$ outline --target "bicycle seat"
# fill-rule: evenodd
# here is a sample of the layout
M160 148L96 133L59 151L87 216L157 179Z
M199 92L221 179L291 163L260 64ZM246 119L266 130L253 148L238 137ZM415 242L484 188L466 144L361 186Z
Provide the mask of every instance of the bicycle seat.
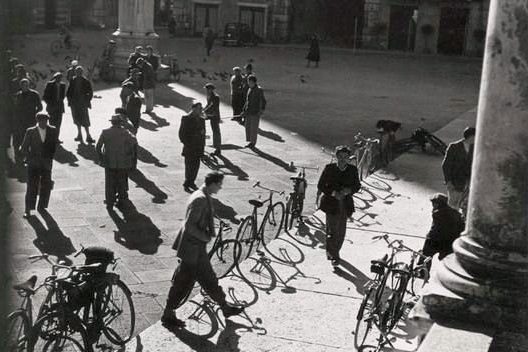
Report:
M375 264L383 266L383 267L387 266L387 263L388 255L386 254L380 259L371 260L371 264L375 265Z
M37 279L37 275L32 275L27 281L17 284L13 285L13 289L17 290L18 291L22 291L26 293L33 294L35 293L34 288L36 284Z
M254 199L250 200L249 199L249 204L253 205L254 207L258 208L262 207L264 203L258 200Z
M290 180L302 180L305 178L298 176L292 176L291 175Z
M397 274L404 275L411 275L408 265L407 265L403 263L396 263L390 270L395 273Z

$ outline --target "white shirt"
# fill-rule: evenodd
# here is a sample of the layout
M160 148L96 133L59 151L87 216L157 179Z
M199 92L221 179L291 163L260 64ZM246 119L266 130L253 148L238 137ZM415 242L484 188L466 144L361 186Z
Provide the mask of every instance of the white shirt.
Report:
M44 143L46 136L46 128L42 128L37 125L37 127L42 143Z

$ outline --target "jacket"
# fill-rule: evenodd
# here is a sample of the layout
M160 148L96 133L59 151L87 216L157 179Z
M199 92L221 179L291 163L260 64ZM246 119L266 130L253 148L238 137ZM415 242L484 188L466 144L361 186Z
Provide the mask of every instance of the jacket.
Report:
M147 56L149 55L145 56L145 60L149 63L150 63L154 71L157 71L159 67L159 58L157 55L153 54L154 55Z
M34 168L44 168L48 170L52 169L53 158L56 151L57 141L58 136L55 127L51 126L46 126L46 134L44 142L42 142L37 126L32 127L27 129L21 146L19 151L25 156L25 160L28 166Z
M116 125L102 131L101 135L96 145L96 150L100 161L103 167L111 169L135 169L137 162L137 141L133 134L121 126Z
M447 205L446 205L434 210L432 214L432 224L428 234L427 235L426 243L424 246L424 255L431 256L438 252L440 259L453 252L452 246L453 242L459 237L465 226L461 213Z
M318 190L323 193L320 207L323 212L330 214L336 214L339 210L339 200L333 196L331 193L340 191L345 188L350 188L351 192L350 194L344 197L344 203L347 216L350 217L355 210L352 195L360 190L361 186L357 169L354 165L347 165L346 169L342 171L339 169L336 163L332 163L325 166L325 167L318 182Z
M469 152L465 151L463 140L462 140L449 144L442 165L444 177L446 183L452 183L457 191L463 191L470 180L473 154L473 148L470 148Z
M143 63L143 67L141 67L142 77L142 88L145 89L154 89L156 84L156 76L153 68L151 64L146 61Z
M46 111L51 114L52 113L64 113L65 109L64 106L64 102L66 91L66 85L64 82L60 82L59 90L57 92L56 83L57 82L51 81L46 84L44 91L43 99L46 103Z
M67 95L68 103L69 106L77 105L83 107L91 108L91 101L93 97L93 93L92 86L90 82L87 78L81 76L72 78L68 87L66 95Z
M204 119L197 115L191 113L182 117L179 132L179 138L183 145L182 155L186 157L199 157L203 156L205 145L205 123Z
M22 90L18 91L15 97L15 110L16 118L15 122L17 127L25 131L36 123L35 117L37 112L40 112L43 108L40 97L37 91L30 89L24 93Z
M244 93L244 77L242 76L233 75L231 78L230 82L231 90L231 95L243 95Z
M209 119L214 120L219 120L220 118L220 99L219 95L213 92L212 94L207 97L207 106L202 111L206 114Z
M247 93L246 101L243 110L243 115L254 115L259 114L264 111L267 103L262 89L261 87L256 85L255 87L249 89Z
M214 228L214 210L211 198L204 192L203 187L194 192L190 197L188 201L184 221L178 232L172 248L178 251L178 255L183 262L192 263L196 261L199 250L205 250L205 244L209 242L215 235Z

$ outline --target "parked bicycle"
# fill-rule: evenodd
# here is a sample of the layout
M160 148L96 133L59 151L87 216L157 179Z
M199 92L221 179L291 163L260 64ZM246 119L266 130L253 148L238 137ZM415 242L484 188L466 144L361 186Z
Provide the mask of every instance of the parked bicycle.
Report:
M291 161L290 166L292 168L301 168L301 171L295 176L291 176L290 179L293 183L293 189L288 198L286 203L285 218L285 230L288 231L292 229L295 222L297 228L303 221L303 217L302 215L306 190L308 184L306 178L306 169L319 170L319 167L312 167L296 165Z
M182 72L179 65L178 60L174 54L164 54L161 59L163 64L164 64L170 67L170 73L171 77L174 81L178 82L180 81Z
M381 260L371 260L371 271L376 277L365 285L366 292L358 311L354 342L357 349L364 345L373 327L376 327L379 332L376 351L380 351L387 343L392 346L388 335L403 315L406 307L404 300L406 294L416 297L416 286L425 284L429 278L427 264L431 259L408 247L400 240L389 240L388 234L373 237L374 241L383 239L391 250L390 255L385 255ZM410 263L396 261L398 255L404 252L411 253ZM424 258L423 264L417 265L417 258Z
M284 203L280 201L273 202L273 194L283 195L285 193L262 186L258 180L252 187L259 187L269 192L269 196L266 200L262 201L258 199L252 199L248 201L253 207L252 214L246 217L240 224L236 238L241 245L241 253L240 260L243 261L251 255L253 248L258 252L261 243L268 253L278 260L283 260L268 249L268 245L279 235L283 225L285 209ZM258 209L264 206L267 203L268 204L259 227L258 218Z
M366 178L371 174L375 172L380 165L380 140L378 139L368 138L364 137L361 133L357 133L354 137L355 142L354 147L355 145L354 155L356 162L356 166L358 170L358 174L361 181Z
M94 63L89 71L89 78L95 82L101 79L106 82L111 82L116 80L116 69L114 65L114 61L116 46L116 42L112 40L109 40L101 56L94 61Z
M423 152L427 151L427 145L430 145L433 151L444 156L448 145L440 139L423 128L417 128L412 134L410 138L403 139L395 141L393 145L393 152L397 155L407 152L416 147L420 147Z
M78 40L70 38L71 39L62 38L63 35L61 33L61 38L53 40L50 45L50 50L52 55L56 56L62 51L72 51L76 53L80 50L81 46L81 44Z

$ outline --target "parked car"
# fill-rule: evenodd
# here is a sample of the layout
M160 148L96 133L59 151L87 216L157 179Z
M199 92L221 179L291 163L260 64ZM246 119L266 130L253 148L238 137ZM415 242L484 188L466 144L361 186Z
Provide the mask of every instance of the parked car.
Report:
M252 31L248 24L242 23L228 23L225 27L224 33L223 44L224 46L231 45L239 46L250 45L256 46L262 39Z

